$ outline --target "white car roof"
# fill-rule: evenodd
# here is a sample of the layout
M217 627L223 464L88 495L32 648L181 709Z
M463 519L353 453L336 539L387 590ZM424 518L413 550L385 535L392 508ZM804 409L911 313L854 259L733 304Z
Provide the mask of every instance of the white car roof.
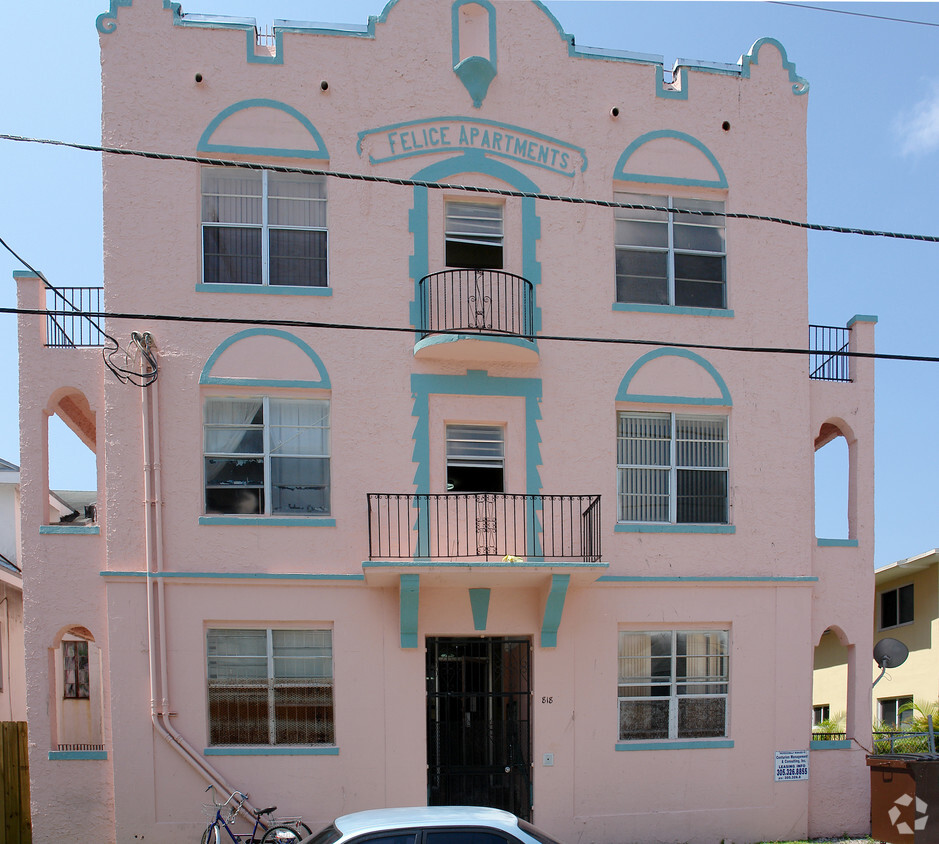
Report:
M422 807L405 807L367 810L345 815L336 819L335 825L344 836L356 835L373 831L397 828L434 826L440 824L475 825L484 825L518 833L517 817L507 811L485 807L455 806L424 806Z

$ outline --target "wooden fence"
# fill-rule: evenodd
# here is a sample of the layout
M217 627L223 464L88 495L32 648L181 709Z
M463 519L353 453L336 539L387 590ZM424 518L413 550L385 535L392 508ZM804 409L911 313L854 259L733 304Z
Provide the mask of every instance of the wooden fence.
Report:
M27 722L14 722L0 722L0 839L8 844L32 844L32 834L30 810L29 771L27 751Z

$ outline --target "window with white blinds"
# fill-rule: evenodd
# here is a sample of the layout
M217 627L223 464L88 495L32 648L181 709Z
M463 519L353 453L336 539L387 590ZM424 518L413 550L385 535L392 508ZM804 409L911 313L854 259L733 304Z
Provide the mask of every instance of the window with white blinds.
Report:
M451 424L446 426L447 492L504 493L504 432L502 427L466 424Z
M468 202L448 201L446 205L445 248L445 262L448 267L484 269L503 269L503 209L501 205Z

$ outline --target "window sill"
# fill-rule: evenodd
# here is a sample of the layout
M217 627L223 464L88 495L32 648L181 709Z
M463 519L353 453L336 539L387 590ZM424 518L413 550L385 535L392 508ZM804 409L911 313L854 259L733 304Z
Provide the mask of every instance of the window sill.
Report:
M702 739L698 740L682 740L630 741L616 742L615 751L676 750L707 749L728 749L734 747L734 741L726 739Z
M106 760L108 757L107 751L48 751L48 759L51 761L69 761L92 760Z
M847 740L810 740L810 750L842 750L851 749L853 741Z
M98 525L39 525L39 534L60 534L83 535L100 535L100 528Z
M260 516L206 516L199 517L199 525L243 526L314 527L335 527L336 523L335 518L327 517L304 517L298 516L294 517Z
M612 306L612 311L652 313L695 316L704 316L730 318L734 316L734 310L723 308L711 308L631 303L614 302Z
M292 755L301 756L317 755L326 756L339 756L339 746L280 747L272 746L261 746L259 747L215 747L205 748L203 752L204 756L288 756Z
M856 539L833 539L817 538L816 541L818 547L849 547L854 548L859 547L859 541Z
M328 287L294 286L280 285L196 283L196 292L231 293L314 296L331 297L333 293L332 288Z
M687 533L702 534L706 533L719 534L735 534L735 525L716 524L712 525L706 524L682 524L632 523L620 522L615 525L614 531L618 533Z

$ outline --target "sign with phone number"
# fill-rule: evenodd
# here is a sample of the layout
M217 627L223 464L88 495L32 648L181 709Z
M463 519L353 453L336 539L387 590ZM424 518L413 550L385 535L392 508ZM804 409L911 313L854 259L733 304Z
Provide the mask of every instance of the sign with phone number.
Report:
M809 750L799 750L795 751L775 751L775 781L796 781L809 779Z

